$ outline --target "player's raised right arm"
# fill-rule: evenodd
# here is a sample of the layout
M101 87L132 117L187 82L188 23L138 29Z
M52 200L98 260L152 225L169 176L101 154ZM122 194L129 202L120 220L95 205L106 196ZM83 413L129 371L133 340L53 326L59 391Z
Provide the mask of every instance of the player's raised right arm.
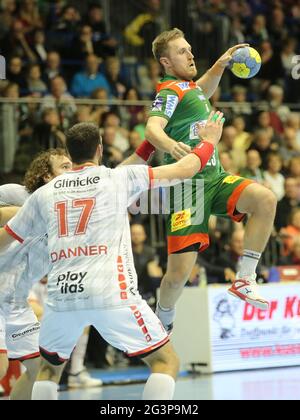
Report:
M171 138L166 134L164 130L168 122L165 118L157 116L153 116L149 118L146 128L146 137L149 142L157 149L170 154L174 159L179 160L186 156L191 152L191 148L183 143L177 142Z

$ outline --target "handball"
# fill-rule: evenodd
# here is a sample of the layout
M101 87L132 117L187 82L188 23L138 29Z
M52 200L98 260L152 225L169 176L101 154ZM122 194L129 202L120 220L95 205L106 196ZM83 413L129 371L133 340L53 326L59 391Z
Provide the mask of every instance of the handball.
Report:
M235 76L242 79L248 79L252 78L257 75L260 70L262 62L260 54L253 48L249 47L240 48L234 52L233 57L229 65L230 69Z

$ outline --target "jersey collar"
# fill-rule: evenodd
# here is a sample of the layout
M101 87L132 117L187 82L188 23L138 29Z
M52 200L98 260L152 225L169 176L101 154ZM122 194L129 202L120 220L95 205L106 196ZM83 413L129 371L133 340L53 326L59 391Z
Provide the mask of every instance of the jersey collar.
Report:
M71 172L76 172L81 171L89 167L94 167L99 166L91 162L88 162L83 165L76 168L73 168Z

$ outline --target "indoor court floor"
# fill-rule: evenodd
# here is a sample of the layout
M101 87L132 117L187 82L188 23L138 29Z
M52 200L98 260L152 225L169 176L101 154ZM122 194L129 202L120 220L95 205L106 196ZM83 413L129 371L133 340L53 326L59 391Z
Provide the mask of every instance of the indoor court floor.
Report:
M300 400L300 367L295 368L287 368L238 372L226 373L220 373L212 375L193 375L183 374L178 381L175 396L175 400ZM142 382L147 376L147 370L143 368L135 369L125 370L117 373L104 371L92 371L92 376L101 378L105 384L102 388L98 388L86 390L76 390L61 392L59 394L59 399L64 400L137 400L141 399L143 388L143 383L115 385L105 385L114 381L118 384L129 377L136 382Z
M177 383L175 395L175 400L193 400L197 401L202 400L300 400L300 367L293 367L291 368L284 368L224 373L219 373L212 375L205 375L182 373ZM107 401L122 400L140 400L142 395L144 384L148 375L148 370L142 367L140 368L132 368L115 371L116 370L92 370L91 373L93 377L102 379L104 384L101 388L69 390L59 392L59 400L103 400Z

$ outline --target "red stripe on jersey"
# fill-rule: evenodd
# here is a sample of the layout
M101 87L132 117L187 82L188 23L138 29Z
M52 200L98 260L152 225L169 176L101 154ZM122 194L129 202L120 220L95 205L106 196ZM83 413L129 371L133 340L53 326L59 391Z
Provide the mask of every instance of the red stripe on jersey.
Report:
M128 357L134 357L148 353L149 353L161 347L169 342L169 337L166 337L165 339L155 345L154 345L143 350L135 353L127 354Z
M154 186L154 175L153 168L149 166L148 168L149 176L149 189L152 189Z
M14 238L15 239L22 244L24 243L24 240L20 237L14 232L12 230L7 224L5 227L4 225L4 228L8 234Z
M15 361L16 360L21 362L24 361L40 357L40 352L36 352L26 356L15 358L10 358L11 361Z
M94 167L98 165L91 163L89 163L87 162L85 165L77 167L78 168L73 168L72 171L69 172L75 172L87 169L89 167Z
M7 350L1 350L0 348L0 354L7 354Z

